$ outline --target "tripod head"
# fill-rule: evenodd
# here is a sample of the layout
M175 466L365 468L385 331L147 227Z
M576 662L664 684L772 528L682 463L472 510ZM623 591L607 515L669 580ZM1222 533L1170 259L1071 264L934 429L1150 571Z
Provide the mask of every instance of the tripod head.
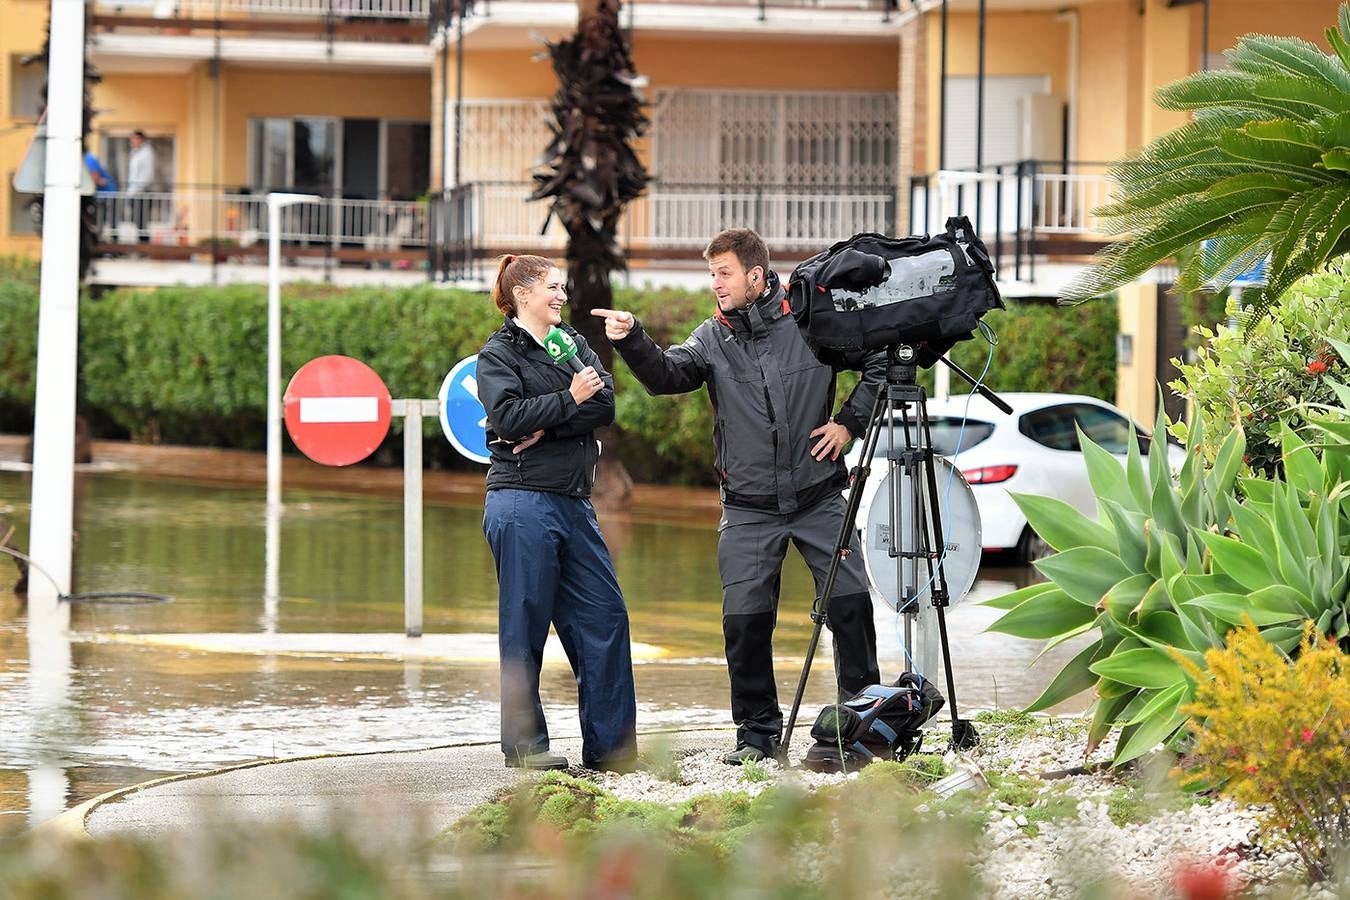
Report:
M904 343L888 346L887 351L888 360L887 375L887 385L915 385L917 370L921 365L930 366L937 362L941 362L971 385L972 389L1006 414L1012 415L1013 408L960 366L941 354L936 354L913 345ZM922 362L925 355L933 361L926 363Z

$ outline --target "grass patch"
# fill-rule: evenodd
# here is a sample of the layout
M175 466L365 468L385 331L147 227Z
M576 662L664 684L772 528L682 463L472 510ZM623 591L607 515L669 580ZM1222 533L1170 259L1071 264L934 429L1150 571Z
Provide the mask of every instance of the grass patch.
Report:
M770 780L772 776L767 766L762 761L746 760L742 763L739 780L749 783L761 783Z

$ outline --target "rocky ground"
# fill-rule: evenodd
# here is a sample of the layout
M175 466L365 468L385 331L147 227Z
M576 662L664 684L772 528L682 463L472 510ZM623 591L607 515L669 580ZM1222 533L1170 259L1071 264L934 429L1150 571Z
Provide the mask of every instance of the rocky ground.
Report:
M1160 758L1123 772L1109 767L1113 738L1084 759L1086 721L987 713L977 719L982 743L968 754L945 756L948 764L979 770L988 786L961 793L962 801L986 822L976 854L978 870L998 898L1225 896L1328 898L1350 894L1302 885L1300 860L1292 853L1268 850L1257 842L1257 809L1235 807L1230 801L1186 795L1167 776L1168 761ZM647 770L625 775L592 775L599 785L621 798L676 803L707 792L739 791L754 795L776 783L793 782L812 787L859 776L817 774L768 762L745 770L720 763L721 748L665 755L649 746ZM927 743L941 748L945 732L938 728ZM1219 888L1218 893L1204 893L1206 885ZM794 746L794 757L805 750Z

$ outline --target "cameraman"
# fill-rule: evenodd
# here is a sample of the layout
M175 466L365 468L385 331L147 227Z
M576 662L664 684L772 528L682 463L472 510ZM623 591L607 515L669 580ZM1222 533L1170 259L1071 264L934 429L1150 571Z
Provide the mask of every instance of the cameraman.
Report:
M718 310L681 344L662 351L628 311L592 310L605 318L606 335L651 394L686 393L706 384L714 413L713 443L723 509L718 548L719 569L723 587L723 628L738 746L722 758L733 766L777 755L783 727L772 663L772 638L778 606L781 571L789 541L797 545L821 592L834 553L847 504L841 494L848 477L839 454L850 440L862 435L885 374L885 353L861 353L848 364L863 371L863 379L834 417L835 372L815 358L798 331L778 276L769 269L768 251L761 237L749 229L729 229L716 236L705 250ZM872 607L856 535L841 562L827 616L834 640L837 685L842 698L879 681Z

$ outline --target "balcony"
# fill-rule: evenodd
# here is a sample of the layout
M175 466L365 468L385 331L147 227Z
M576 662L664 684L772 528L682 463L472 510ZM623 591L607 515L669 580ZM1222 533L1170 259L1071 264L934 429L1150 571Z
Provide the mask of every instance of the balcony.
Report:
M1036 282L1038 260L1080 260L1100 250L1108 241L1092 211L1111 200L1115 183L1106 175L1107 163L1023 161L1005 165L987 166L979 170L947 170L911 179L909 226L910 234L941 229L949 216L966 215L988 247L1002 279L1017 282Z
M152 56L170 52L162 44L166 40L180 51L197 43L211 44L216 38L239 46L215 47L223 58L239 57L255 39L312 41L322 40L331 44L352 43L371 49L371 44L404 44L427 45L433 0L92 0L93 14L92 22L96 48L107 55L133 55L138 51Z
M183 260L205 257L210 260L265 260L269 238L266 196L195 187L156 192L99 194L95 199L95 218L100 254L114 256L133 254L154 259ZM311 203L301 203L282 210L280 238L285 258L322 258L336 262L420 264L427 252L428 236L427 204L420 202L319 198Z

